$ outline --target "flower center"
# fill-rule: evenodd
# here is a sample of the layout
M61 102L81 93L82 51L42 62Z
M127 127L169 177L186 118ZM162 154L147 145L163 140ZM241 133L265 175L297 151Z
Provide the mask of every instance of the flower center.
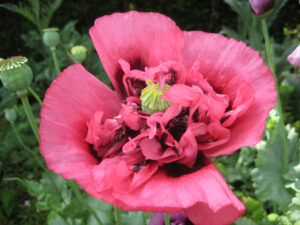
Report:
M163 95L166 90L170 87L168 84L164 83L163 87L158 81L158 83L154 83L150 80L146 80L147 87L142 90L140 98L142 103L141 106L143 111L150 114L153 114L157 112L163 112L173 104L161 98L160 96Z

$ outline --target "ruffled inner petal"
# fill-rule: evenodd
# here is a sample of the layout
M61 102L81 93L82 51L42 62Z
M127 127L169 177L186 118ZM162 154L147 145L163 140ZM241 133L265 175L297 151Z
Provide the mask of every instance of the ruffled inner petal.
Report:
M248 47L244 43L216 34L212 34L197 31L193 32L185 32L185 47L183 51L183 62L185 66L193 71L191 76L188 80L189 85L196 84L205 92L210 93L212 90L208 88L209 84L217 94L227 95L230 101L228 106L225 110L223 118L221 118L222 125L230 130L230 137L228 141L216 146L205 152L206 156L217 156L225 154L230 154L244 146L255 145L261 140L261 136L265 126L265 121L269 112L276 105L276 93L273 76L271 72L259 56L258 52Z

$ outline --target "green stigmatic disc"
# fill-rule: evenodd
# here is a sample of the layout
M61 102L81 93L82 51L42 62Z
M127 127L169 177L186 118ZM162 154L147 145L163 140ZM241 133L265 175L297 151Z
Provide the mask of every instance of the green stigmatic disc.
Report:
M160 96L164 94L164 90L165 91L170 87L168 84L164 84L163 90L162 91L159 83L153 83L150 79L145 82L147 83L147 87L142 90L140 98L142 102L141 106L143 111L147 113L152 114L159 112L163 112L173 104L161 98Z

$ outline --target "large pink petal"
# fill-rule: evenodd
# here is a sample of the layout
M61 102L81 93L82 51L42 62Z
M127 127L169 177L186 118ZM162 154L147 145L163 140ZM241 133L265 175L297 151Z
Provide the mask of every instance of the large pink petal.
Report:
M243 207L239 205L239 209L238 211L235 205L228 205L216 211L215 211L207 206L206 204L202 203L197 203L192 207L185 210L184 211L189 220L193 222L194 225L226 225L231 224L237 220L244 211Z
M41 112L41 121L39 130L40 138L40 150L46 161L47 166L56 173L60 174L67 179L75 179L87 192L96 197L99 196L91 183L91 170L94 165L98 164L97 159L92 156L90 146L84 141L87 134L87 124L95 111L102 110L108 116L119 114L120 104L117 94L107 87L95 77L89 73L79 64L75 64L64 70L54 81L46 93L44 101L44 106Z
M230 81L234 80L236 84L243 80L247 82L254 88L255 94L254 100L252 106L238 118L230 128L231 132L231 139L226 143L211 149L210 151L206 152L207 156L216 156L226 154L230 154L241 147L246 146L252 146L258 143L261 139L262 133L265 127L265 121L269 112L276 105L276 93L273 75L267 66L263 64L262 58L260 58L258 52L246 46L243 42L239 42L233 39L229 39L219 34L211 34L198 31L192 32L185 32L185 37L186 43L183 52L183 61L186 67L191 68L195 60L199 60L199 67L201 73L215 89L222 92Z
M184 43L183 33L170 18L158 13L141 13L133 11L126 13L115 13L111 15L102 17L96 20L94 25L90 30L90 34L95 47L103 65L113 85L122 98L125 96L125 92L122 81L123 72L119 63L119 59L125 60L130 63L131 69L139 69L144 70L144 66L151 67L156 66L160 63L171 60L179 61L181 57L181 53Z
M206 159L205 166L195 172L177 177L168 176L164 171L159 171L148 180L145 184L133 191L126 194L122 193L113 193L115 198L122 202L127 203L127 209L132 210L140 210L152 212L160 212L158 211L173 213L186 208L189 212L199 205L207 205L203 216L202 211L198 211L199 218L203 217L210 212L221 212L226 208L230 208L226 216L225 220L235 221L237 215L242 215L245 209L241 202L237 199L228 186L222 176L212 162Z

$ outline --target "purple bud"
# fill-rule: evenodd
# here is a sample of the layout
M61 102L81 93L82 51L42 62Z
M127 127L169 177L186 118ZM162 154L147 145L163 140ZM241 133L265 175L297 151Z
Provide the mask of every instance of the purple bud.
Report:
M250 2L251 7L255 14L259 14L257 15L263 14L270 10L274 7L275 1L276 0L249 0L249 4Z
M188 225L192 224L187 218L183 211L181 211L177 213L171 213L170 216L170 224L173 225ZM163 213L154 213L150 220L149 225L165 225L165 214Z
M295 66L300 67L300 45L298 45L298 47L287 57L287 61L291 64Z

